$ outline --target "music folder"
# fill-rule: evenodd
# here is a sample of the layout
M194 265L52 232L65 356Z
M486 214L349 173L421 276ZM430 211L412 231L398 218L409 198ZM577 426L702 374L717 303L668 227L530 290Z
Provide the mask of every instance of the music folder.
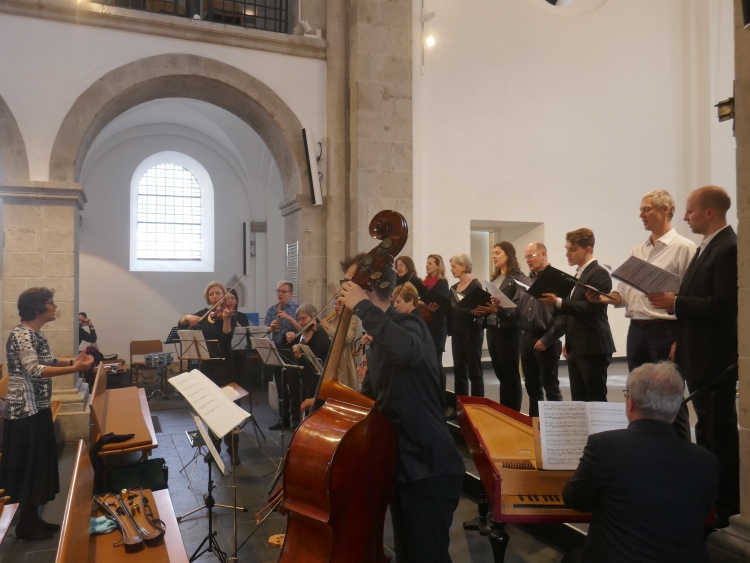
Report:
M534 282L526 292L537 299L542 298L542 294L547 293L553 294L561 298L567 298L577 283L574 277L549 265L538 274Z
M459 299L457 307L465 308L472 310L479 306L484 306L491 305L491 299L492 295L484 289L478 287L471 291L462 298L456 293L458 299Z
M442 311L449 311L452 306L450 299L446 296L432 289L427 289L419 279L415 277L408 283L412 283L417 290L420 300L426 304L436 303Z

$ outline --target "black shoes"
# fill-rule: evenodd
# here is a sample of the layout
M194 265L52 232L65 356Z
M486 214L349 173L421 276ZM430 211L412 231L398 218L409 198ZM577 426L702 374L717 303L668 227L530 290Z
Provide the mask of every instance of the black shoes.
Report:
M46 530L39 527L34 527L27 529L25 529L20 526L16 526L15 533L17 538L26 541L36 541L50 539L54 536L54 532L50 530Z
M268 430L273 431L278 431L282 429L288 429L290 428L289 423L283 423L282 425L282 421L278 421L277 423L272 426L268 427Z
M61 526L57 524L47 522L39 518L37 522L37 526L41 529L55 533L60 531Z

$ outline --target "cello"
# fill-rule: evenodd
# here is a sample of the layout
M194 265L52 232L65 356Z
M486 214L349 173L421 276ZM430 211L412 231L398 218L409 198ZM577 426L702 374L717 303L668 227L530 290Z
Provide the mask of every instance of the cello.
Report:
M352 312L344 308L311 414L300 425L292 437L284 464L283 509L287 514L287 531L278 563L384 563L390 560L383 551L383 530L386 510L394 493L396 470L396 434L391 422L380 413L375 402L337 381L337 369L345 346L346 330L350 323ZM405 244L408 234L408 227L403 216L394 211L381 211L370 222L369 233L381 242L361 260L352 281L370 292L378 285L383 268L389 268Z

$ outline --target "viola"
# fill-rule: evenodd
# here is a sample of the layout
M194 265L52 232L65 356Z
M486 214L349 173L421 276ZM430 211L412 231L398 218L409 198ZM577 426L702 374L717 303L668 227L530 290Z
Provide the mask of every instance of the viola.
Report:
M217 306L214 310L210 312L209 317L209 322L213 322L223 319L223 312L226 307ZM232 310L230 314L230 318L236 318L237 312L236 310Z

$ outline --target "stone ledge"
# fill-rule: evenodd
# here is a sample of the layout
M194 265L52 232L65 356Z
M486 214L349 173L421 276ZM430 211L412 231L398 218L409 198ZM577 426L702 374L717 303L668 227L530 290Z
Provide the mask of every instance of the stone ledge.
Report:
M0 13L96 27L158 36L269 52L312 59L326 60L327 42L322 39L290 35L168 15L103 5L83 1L79 4L72 0L0 0Z
M80 183L64 182L55 182L32 181L28 182L20 182L10 185L4 184L0 184L0 196L3 200L10 199L18 199L23 200L32 199L74 201L79 210L82 210L87 199Z
M727 563L737 563L750 562L750 521L741 515L730 517L730 526L709 535L707 542L708 553L710 561L719 561Z

